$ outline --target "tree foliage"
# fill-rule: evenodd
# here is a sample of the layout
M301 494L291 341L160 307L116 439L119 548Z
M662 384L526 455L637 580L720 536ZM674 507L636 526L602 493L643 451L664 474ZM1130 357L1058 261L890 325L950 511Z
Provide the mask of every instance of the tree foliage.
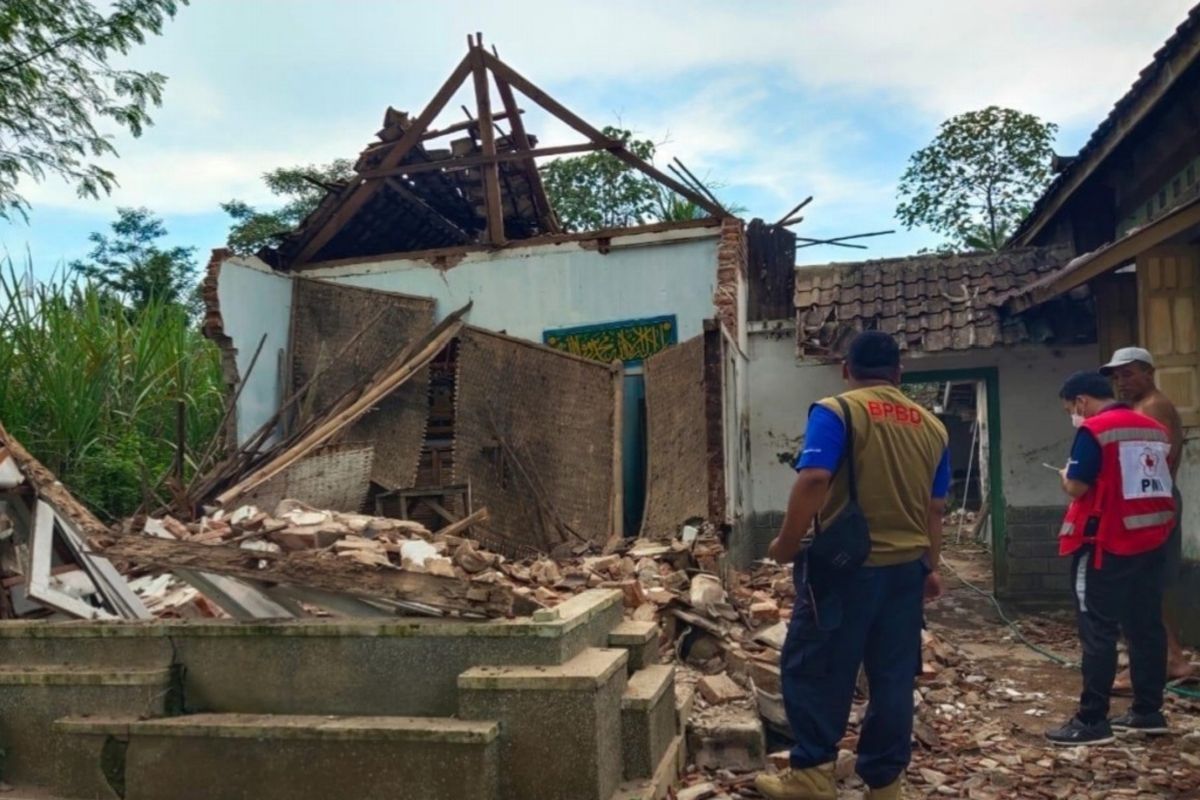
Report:
M897 216L908 229L922 225L948 237L950 246L989 250L999 250L1049 182L1052 145L1057 126L1013 109L991 107L958 115L943 123L935 140L913 155L900 182Z
M581 156L554 160L541 168L543 182L548 196L564 228L571 231L593 230L641 224L655 218L661 207L658 184L645 175L606 151L597 151ZM652 161L656 147L653 141L633 138L631 131L609 126L602 130L606 137L622 141L630 152L646 161Z
M17 187L22 176L38 181L55 174L74 185L80 196L94 198L111 191L117 182L114 173L96 163L101 157L117 153L106 128L121 128L138 137L151 121L147 108L160 104L166 79L162 74L114 68L108 63L115 57L124 55L151 35L160 34L164 24L187 0L117 0L108 4L96 4L88 0L3 0L0 4L0 218L15 212L24 215L29 207Z
M138 309L116 309L100 287L78 282L68 273L34 287L22 285L11 262L0 262L0 368L6 379L0 382L0 417L8 430L105 521L130 515L148 498L153 506L168 498L151 496L172 467L176 452L176 423L179 404L185 408L185 481L198 470L197 459L219 430L226 402L218 348L203 336L183 307L154 298Z
M191 310L196 309L195 280L195 247L161 247L157 241L167 235L165 225L146 208L119 208L117 220L111 224L112 236L94 231L89 237L94 246L87 259L73 262L70 266L84 277L93 282L109 297L135 310L140 310L155 301L184 306Z
M265 246L273 244L279 235L293 229L316 208L326 193L326 187L348 180L354 175L353 162L347 159L338 159L328 164L284 167L264 173L262 177L271 192L285 200L283 207L270 211L260 210L241 200L232 200L221 204L221 208L233 219L227 242L231 250L243 254L253 254Z

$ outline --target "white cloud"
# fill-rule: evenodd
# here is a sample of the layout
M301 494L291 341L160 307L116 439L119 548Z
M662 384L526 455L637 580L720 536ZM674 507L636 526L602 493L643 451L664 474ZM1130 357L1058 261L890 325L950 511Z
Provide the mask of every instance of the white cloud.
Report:
M497 3L465 0L455 6L379 0L289 2L283 16L279 0L194 4L129 61L170 75L166 105L156 115L158 124L140 140L120 139L121 160L113 162L122 186L105 205L145 205L162 214L210 211L231 196L258 202L270 199L258 176L270 167L352 156L370 139L386 103L417 110L465 50L464 33L481 29L524 74L599 125L618 116L645 137L668 135L663 162L678 154L694 171L767 192L782 208L812 192L823 208L890 207L895 175L869 175L846 155L860 130L844 118L801 119L805 109L775 107L772 87L787 86L880 115L910 113L931 131L947 115L994 102L1014 106L1064 124L1087 127L1099 121L1185 14L1192 0L1011 0L986 3L960 0L815 0L731 3L700 0ZM700 85L655 109L596 109L594 97L641 84L665 86ZM46 206L96 209L95 203L76 199L71 188L53 181L26 189L29 200ZM565 125L531 111L529 126L546 145L580 140Z

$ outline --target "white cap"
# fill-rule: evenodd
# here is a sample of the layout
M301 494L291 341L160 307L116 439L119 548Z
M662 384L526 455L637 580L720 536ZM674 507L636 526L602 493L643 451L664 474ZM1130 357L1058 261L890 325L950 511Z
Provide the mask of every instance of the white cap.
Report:
M1154 358L1148 350L1137 347L1125 347L1117 350L1110 361L1099 369L1101 373L1107 375L1118 367L1140 362L1149 366L1154 367Z

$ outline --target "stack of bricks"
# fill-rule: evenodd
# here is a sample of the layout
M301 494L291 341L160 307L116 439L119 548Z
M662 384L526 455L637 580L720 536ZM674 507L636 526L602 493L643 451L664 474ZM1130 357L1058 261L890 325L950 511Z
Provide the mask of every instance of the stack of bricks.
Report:
M1063 516L1063 508L1056 506L1010 508L1006 510L1005 574L997 583L997 593L1001 598L1020 605L1043 606L1062 606L1071 604L1070 559L1058 557L1058 535Z
M739 285L744 282L747 268L747 252L744 222L736 217L727 217L722 222L720 243L718 247L717 282L714 304L717 318L736 342L738 336L738 303Z

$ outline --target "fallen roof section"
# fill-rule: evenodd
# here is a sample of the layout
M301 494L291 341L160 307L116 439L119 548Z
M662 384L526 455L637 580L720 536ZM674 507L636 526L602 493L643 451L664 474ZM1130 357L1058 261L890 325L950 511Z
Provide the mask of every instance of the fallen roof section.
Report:
M834 359L853 335L864 330L880 330L896 336L904 350L925 352L956 351L1053 339L1083 340L1091 335L1087 305L1072 301L1071 314L1059 314L1058 325L1074 318L1067 327L1047 331L1043 324L1031 325L1027 319L1006 315L1000 306L1006 293L1061 268L1070 255L1064 248L1024 248L991 253L934 253L904 258L797 268L795 300L799 354Z

